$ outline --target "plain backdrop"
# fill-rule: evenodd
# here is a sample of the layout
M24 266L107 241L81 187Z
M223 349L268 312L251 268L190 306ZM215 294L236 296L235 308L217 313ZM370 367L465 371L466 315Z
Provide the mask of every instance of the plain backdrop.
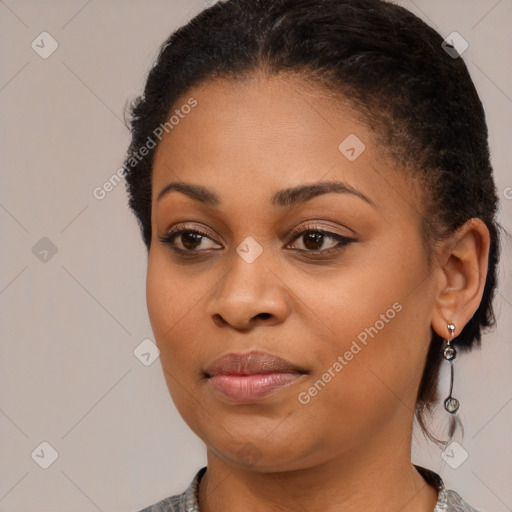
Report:
M128 209L123 181L99 200L92 194L120 168L130 137L122 119L125 104L139 93L159 46L172 31L208 5L203 0L88 0L52 1L0 0L1 65L0 69L1 155L0 209L1 243L0 291L1 337L0 378L0 512L55 512L134 511L183 490L206 460L204 446L190 431L176 411L169 396L158 359L147 367L133 353L143 340L152 338L145 302L146 254L135 219ZM461 444L469 457L455 470L444 462L440 449L415 433L412 460L441 473L448 487L455 489L473 506L486 512L512 511L512 451L509 432L512 418L511 339L512 319L511 242L505 236L496 306L499 328L483 337L483 349L457 359L456 387L466 432ZM463 55L486 109L496 181L501 201L500 223L510 232L512 227L511 127L512 123L512 74L510 69L512 0L409 0L400 3L427 21L445 37L457 30L470 45ZM434 422L445 423L447 414L441 409ZM447 372L442 372L442 397L447 389ZM47 469L41 467L57 457ZM44 57L57 44L55 52Z

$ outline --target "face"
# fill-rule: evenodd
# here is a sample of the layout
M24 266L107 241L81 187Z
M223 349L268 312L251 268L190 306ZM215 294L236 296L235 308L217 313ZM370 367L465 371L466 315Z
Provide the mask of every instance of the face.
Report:
M156 152L153 171L152 238L148 264L147 299L149 314L167 384L178 410L195 433L206 443L210 453L230 464L251 467L260 471L306 468L344 454L368 452L408 436L421 375L431 333L433 283L421 231L421 199L412 183L387 159L374 134L348 106L295 78L252 78L241 81L214 80L190 90L175 105L195 104L165 135Z

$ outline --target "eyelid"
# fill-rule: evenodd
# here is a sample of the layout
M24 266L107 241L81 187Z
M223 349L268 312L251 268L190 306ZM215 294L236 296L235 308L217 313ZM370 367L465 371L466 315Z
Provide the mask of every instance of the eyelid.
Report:
M342 237L350 239L351 238L356 238L356 234L350 228L344 227L351 234L344 234L337 232L335 227L328 225L326 226L320 225L314 221L308 221L307 223L297 227L287 232L284 238L292 237L294 240L296 236L308 231L317 231Z
M345 235L332 230L336 228L328 226L326 227L319 225L313 221L308 221L307 223L294 228L288 231L283 235L283 239L290 239L291 242L293 240L299 235L304 232L311 231L317 231L335 235L347 238L355 237L356 235L349 227L343 227L350 232L350 235ZM183 230L197 231L214 241L218 243L216 238L221 238L222 242L225 243L222 238L213 233L207 228L200 224L199 227L192 225L188 222L181 222L171 227L173 228L168 230L159 238L162 239L168 238L173 235L174 235Z
M180 232L181 231L187 231L198 232L203 235L218 243L216 239L218 236L214 234L207 228L200 225L199 226L195 225L191 225L187 222L182 222L173 226L172 229L167 230L161 238L167 238Z

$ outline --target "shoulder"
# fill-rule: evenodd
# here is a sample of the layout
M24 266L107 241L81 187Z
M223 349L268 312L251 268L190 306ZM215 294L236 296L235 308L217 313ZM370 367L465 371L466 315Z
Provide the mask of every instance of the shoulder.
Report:
M446 489L443 481L440 475L429 469L416 465L414 466L423 477L427 483L436 489L438 493L438 500L435 508L433 512L480 512L472 507L464 501L460 495L455 491Z
M199 512L198 508L197 495L200 480L206 471L206 466L198 471L186 490L182 493L164 499L156 503L145 508L138 512Z
M472 507L464 501L460 495L456 491L443 489L439 493L438 502L433 512L480 512Z
M139 512L185 512L186 508L183 507L184 497L185 492L181 494L177 495L167 498L147 507Z

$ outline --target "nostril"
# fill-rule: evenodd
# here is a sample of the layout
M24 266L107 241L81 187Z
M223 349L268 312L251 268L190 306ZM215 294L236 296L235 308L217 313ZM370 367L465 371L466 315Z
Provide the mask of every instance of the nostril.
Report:
M271 314L267 313L261 313L258 315L257 316L263 319L267 319L267 318L271 317Z
M223 325L227 324L226 320L220 315L219 314L215 314L213 317L214 323L215 323L219 326L223 326Z

